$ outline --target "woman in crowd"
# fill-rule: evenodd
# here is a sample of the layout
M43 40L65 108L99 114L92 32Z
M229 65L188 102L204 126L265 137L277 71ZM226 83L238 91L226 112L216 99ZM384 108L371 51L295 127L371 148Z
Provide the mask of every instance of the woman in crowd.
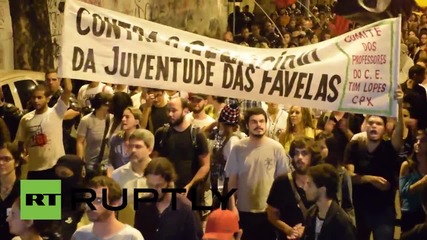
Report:
M140 124L142 120L142 114L139 108L128 107L124 110L121 124L122 126L122 130L116 134L111 138L110 143L109 164L115 169L119 168L129 162L129 157L130 153L128 148L129 140L130 135L137 129L140 128Z
M423 222L426 217L422 208L420 193L422 189L426 187L427 183L427 133L424 129L417 132L417 140L414 146L414 153L408 160L402 163L400 171L399 187L401 199L401 228L402 232L408 231L416 225Z
M21 220L20 215L20 197L18 197L13 203L12 207L9 209L7 219L10 228L10 232L20 237L13 238L13 240L33 240L54 239L58 239L54 237L42 237L44 232L48 232L51 228L52 221L42 220ZM3 239L3 236L0 237Z
M16 198L19 197L20 191L20 186L19 182L20 176L21 166L23 162L22 153L19 149L18 144L15 144L8 142L0 144L0 239L9 240L13 238L13 233L9 232L9 227L6 221L7 215L6 216L7 211L12 205Z
M133 103L131 98L129 94L122 92L115 92L111 102L110 112L114 115L113 120L111 126L111 128L107 137L109 139L111 139L112 135L117 133L121 130L122 126L122 122L124 110L128 107L132 107Z
M313 124L312 117L309 109L304 107L296 106L292 106L289 111L289 114L287 122L287 127L285 131L279 137L279 141L284 147L286 152L289 152L291 143L295 137L300 136L305 136L314 139L315 135L315 130Z

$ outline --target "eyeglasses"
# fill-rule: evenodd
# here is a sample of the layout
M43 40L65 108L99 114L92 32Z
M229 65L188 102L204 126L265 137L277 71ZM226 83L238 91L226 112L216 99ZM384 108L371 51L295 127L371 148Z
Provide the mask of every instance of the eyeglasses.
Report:
M14 160L14 158L10 156L0 156L0 162L2 162L2 161L7 163L13 160Z

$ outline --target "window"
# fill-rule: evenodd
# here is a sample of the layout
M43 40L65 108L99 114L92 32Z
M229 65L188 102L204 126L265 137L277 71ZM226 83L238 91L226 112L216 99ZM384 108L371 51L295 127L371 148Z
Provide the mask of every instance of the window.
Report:
M21 81L17 81L14 83L22 105L24 109L27 105L27 103L31 98L32 90L35 88L36 84L34 81L30 80L19 80Z
M1 86L3 93L4 101L8 103L14 104L15 106L15 101L14 101L12 93L10 88L8 84L6 84Z

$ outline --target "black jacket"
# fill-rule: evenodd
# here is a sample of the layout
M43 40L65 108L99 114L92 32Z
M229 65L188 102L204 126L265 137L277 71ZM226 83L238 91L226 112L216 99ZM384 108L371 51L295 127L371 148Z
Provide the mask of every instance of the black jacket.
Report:
M345 211L334 201L333 201L328 211L319 235L317 240L356 240L356 230L350 219ZM318 214L318 210L317 205L315 205L309 209L305 223L305 229L301 240L315 240L316 235L315 231L316 227L316 219Z

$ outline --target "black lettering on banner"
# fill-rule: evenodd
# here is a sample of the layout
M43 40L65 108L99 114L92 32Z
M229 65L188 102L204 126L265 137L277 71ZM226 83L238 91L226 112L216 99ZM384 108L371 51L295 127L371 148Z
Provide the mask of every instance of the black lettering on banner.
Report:
M194 84L197 85L198 85L202 84L205 77L205 70L203 62L199 60L195 60L194 73Z
M170 46L171 42L171 41L175 41L175 43L173 45L174 48L178 48L178 44L180 40L178 37L174 36L170 37L166 42L166 45Z
M234 70L231 64L225 63L224 66L223 75L222 88L227 89L231 88L231 87L233 83Z
M289 77L290 73L289 71L285 71L285 84L284 88L285 88L284 96L287 97L289 96L293 88L295 81L298 76L298 72L293 72L291 78ZM276 80L278 80L277 77ZM280 70L279 72L281 72Z
M173 64L173 76L172 80L173 82L177 82L178 63L179 63L183 60L180 58L172 57L174 58L170 58L170 60Z
M146 55L140 55L140 57L138 60L138 56L137 54L133 54L134 75L134 79L135 78L139 79L141 75L142 71L145 61L145 59Z
M216 66L215 65L215 62L209 61L207 61L206 79L206 86L213 86L213 81L212 83L211 78L214 74L213 70L212 72L212 67Z
M104 70L106 74L111 75L115 75L117 73L119 57L119 46L114 46L112 50L113 50L113 62L112 69L111 69L107 66L104 67Z
M73 71L80 71L83 67L83 72L87 72L88 70L92 70L92 73L96 73L94 58L94 54L93 49L89 48L86 57L87 57L85 60L85 55L84 51L80 48L76 46L75 45L73 53L72 66Z
M204 44L202 41L194 41L192 42L187 46L186 46L184 50L187 52L200 56L201 56L201 50L197 50L189 45L195 45L202 46L203 48Z
M124 77L128 77L130 73L131 62L132 58L132 53L130 53L122 52L121 55L120 73L120 75Z
M252 65L251 65L247 67L245 72L245 76L247 80L248 84L249 85L245 85L245 91L247 92L251 92L254 86L253 80L252 79L251 74L255 73L255 67Z
M100 15L96 14L93 14L93 21L92 32L94 36L99 37L104 33L105 29L105 23Z
M230 53L226 51L222 53L220 57L220 61L225 63L229 63L236 64L236 60L237 62L236 58L232 58L230 57Z
M90 13L87 9L83 8L79 8L79 10L77 12L76 22L77 32L81 35L86 35L91 31L88 25L84 30L81 25L82 25L82 16L83 12L86 12L90 14Z
M105 21L107 25L106 36L107 38L111 38L112 32L114 32L115 39L120 39L120 35L121 33L120 28L117 24L117 20L116 19L112 19L112 21L109 20L111 19L105 18Z
M294 96L294 98L300 98L303 96L300 93L300 92L304 87L305 85L303 83L303 79L307 77L307 73L301 72L300 71L298 78L298 80L295 93Z
M260 91L259 92L260 94L264 94L266 84L268 83L266 82L270 83L272 82L272 78L268 75L269 72L268 71L264 71L263 74ZM269 93L270 95L272 94L270 93ZM279 94L282 95L282 94L283 93Z
M151 72L150 71L154 69L154 65L152 64L152 60L154 60L155 56L153 55L146 55L147 59L146 71L145 78L147 80L151 80L153 79L152 75L150 75Z
M163 63L162 57L157 57L157 71L156 75L155 80L159 80L162 78L166 81L168 80L169 72L169 57L165 57L165 61ZM161 75L163 76L160 76Z
M127 40L132 40L132 32L130 31L131 25L131 24L125 22L119 21L118 25L123 28L126 29L127 33Z
M329 81L329 87L333 94L334 95L329 94L327 98L329 102L333 102L338 98L338 94L337 85L341 84L341 77L338 75L333 75ZM334 82L336 81L337 83Z
M191 83L193 76L192 67L193 69L193 60L191 59L184 59L183 68L183 82L189 84L187 83Z
M143 28L142 28L138 26L133 26L132 29L133 32L138 34L138 40L141 41L144 39L144 32Z
M149 35L147 40L150 40L150 42L157 42L157 35L158 33L154 31L152 31Z
M326 74L322 74L322 77L319 83L318 91L317 92L314 98L314 100L316 100L320 97L322 101L325 101L326 99L327 93L328 79L328 75Z
M303 98L303 99L310 100L313 98L313 95L310 95L311 84L312 82L313 77L313 73L309 73L308 76L308 80L307 84Z

